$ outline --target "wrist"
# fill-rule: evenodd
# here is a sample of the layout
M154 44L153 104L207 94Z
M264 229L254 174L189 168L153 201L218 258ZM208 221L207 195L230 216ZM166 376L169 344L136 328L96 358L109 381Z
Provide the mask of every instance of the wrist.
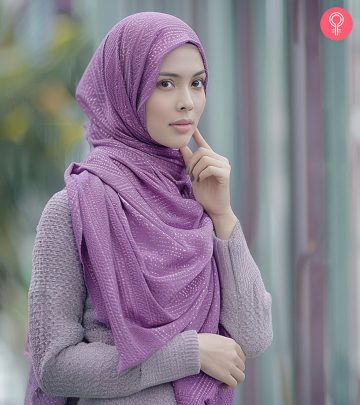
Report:
M211 217L214 227L215 234L217 238L225 240L229 239L230 236L238 220L238 219L232 210L231 207L228 211L222 214L214 216L211 216Z
M197 333L198 341L199 350L200 366L201 371L203 367L202 350L202 343L201 338L199 333Z
M217 222L225 220L236 217L236 216L232 209L230 207L229 209L225 211L222 213L214 215L210 215L211 218L213 222Z

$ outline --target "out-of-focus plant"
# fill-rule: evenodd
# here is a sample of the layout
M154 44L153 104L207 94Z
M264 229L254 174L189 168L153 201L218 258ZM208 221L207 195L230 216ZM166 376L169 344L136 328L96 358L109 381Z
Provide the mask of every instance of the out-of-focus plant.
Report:
M16 17L0 26L0 195L0 310L15 307L20 292L23 301L31 273L31 256L28 250L22 251L27 236L31 238L43 207L41 204L54 192L62 188L65 156L77 146L81 146L83 116L74 98L75 88L92 51L90 42L86 39L80 22L66 14L58 14L55 18L54 34L47 48L39 54L30 63L23 50L16 40ZM4 22L5 16L0 13L0 19Z

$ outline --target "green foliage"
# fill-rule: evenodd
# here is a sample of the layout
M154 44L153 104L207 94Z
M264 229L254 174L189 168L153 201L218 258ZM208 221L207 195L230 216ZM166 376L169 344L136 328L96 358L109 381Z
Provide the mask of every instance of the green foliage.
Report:
M83 115L74 98L76 86L86 66L92 51L89 41L85 38L81 24L68 16L60 14L56 18L54 33L47 48L31 59L24 51L15 34L16 28L13 20L2 25L0 36L0 58L2 62L0 68L0 219L0 288L11 285L21 287L27 291L31 268L31 251L22 251L23 239L32 238L44 203L50 195L64 186L63 177L65 158L75 147L80 145L83 139ZM11 292L4 289L0 294L0 310L4 305L8 306ZM26 255L25 266L22 255Z

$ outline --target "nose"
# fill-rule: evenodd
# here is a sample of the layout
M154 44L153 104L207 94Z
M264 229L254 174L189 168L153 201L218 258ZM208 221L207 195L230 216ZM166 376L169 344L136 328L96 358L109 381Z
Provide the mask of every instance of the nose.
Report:
M177 104L177 110L181 110L180 111L185 109L188 110L192 110L194 107L194 102L191 96L191 94L189 90L185 90L180 93Z

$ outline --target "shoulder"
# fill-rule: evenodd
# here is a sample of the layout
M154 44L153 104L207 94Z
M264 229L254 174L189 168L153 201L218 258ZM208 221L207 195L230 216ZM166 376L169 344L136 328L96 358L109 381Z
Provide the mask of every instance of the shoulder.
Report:
M66 226L71 224L71 218L69 206L68 202L68 198L66 189L65 188L52 195L45 205L40 218L37 228L48 225L50 226L59 225Z
M68 199L67 192L66 188L65 188L61 190L52 195L46 204L45 208L47 209L56 208L64 209L65 210L69 208L68 205Z
M53 261L60 260L63 264L65 260L72 263L79 260L77 250L70 209L67 193L65 189L53 194L47 202L42 212L40 219L36 228L36 234L34 243L33 254L35 256L43 257L44 255L51 256Z

